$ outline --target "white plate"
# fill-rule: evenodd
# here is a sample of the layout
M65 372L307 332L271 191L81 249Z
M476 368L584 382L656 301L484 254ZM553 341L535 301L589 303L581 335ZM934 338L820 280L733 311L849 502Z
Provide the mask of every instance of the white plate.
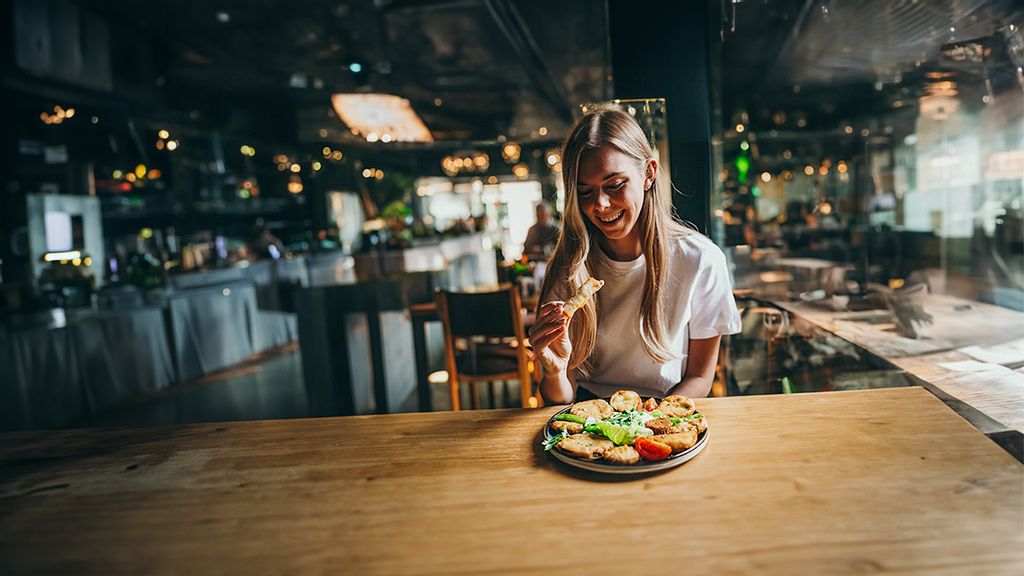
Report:
M614 464L599 460L585 460L560 452L558 448L552 448L549 452L555 458L571 466L590 471L610 474L627 475L644 474L663 470L678 466L690 460L699 454L707 444L708 440L709 428L699 434L696 444L687 450L674 454L663 460L657 461L642 461L636 464ZM567 407L552 416L545 425L545 441L553 437L550 426L557 415L567 413L571 408Z

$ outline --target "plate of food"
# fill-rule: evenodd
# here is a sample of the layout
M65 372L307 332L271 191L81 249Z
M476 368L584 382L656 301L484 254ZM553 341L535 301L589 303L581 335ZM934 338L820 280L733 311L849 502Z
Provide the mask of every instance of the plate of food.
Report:
M613 474L640 474L663 470L680 465L696 456L706 446L708 439L708 424L706 419L696 408L692 400L684 396L674 395L661 399L651 398L644 402L636 392L620 390L607 399L597 399L578 402L555 413L545 425L543 447L555 458L571 466L591 471Z

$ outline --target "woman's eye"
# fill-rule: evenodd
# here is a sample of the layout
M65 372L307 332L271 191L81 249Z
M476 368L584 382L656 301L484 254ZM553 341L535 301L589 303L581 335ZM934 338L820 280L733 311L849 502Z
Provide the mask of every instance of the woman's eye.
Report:
M617 182L617 183L609 185L608 188L610 190L618 190L622 188L626 182L622 181Z
M590 195L592 191L589 189L578 189L578 195L581 197L586 197Z

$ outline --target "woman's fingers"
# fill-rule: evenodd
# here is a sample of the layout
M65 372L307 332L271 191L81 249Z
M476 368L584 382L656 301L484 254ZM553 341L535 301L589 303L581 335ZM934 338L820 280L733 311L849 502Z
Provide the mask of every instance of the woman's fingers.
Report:
M536 352L540 352L547 348L549 348L551 344L562 337L562 329L557 329L536 339L531 339L531 344Z
M538 331L535 335L531 335L530 342L534 350L541 350L549 345L556 340L562 337L565 327L560 325L549 328L547 331Z
M540 319L533 326L530 331L531 341L538 336L546 333L555 328L561 327L565 325L565 319L560 315L556 315Z

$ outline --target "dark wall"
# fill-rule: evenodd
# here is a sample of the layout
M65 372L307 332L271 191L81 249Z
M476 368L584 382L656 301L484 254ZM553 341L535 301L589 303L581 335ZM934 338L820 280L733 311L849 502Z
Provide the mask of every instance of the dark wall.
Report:
M705 234L709 233L711 179L712 175L711 148L710 46L709 27L711 9L707 3L699 1L677 2L663 1L639 3L625 0L609 0L609 25L614 83L614 97L621 99L662 97L666 99L671 178L679 193L673 197L673 203L680 217L694 224Z

